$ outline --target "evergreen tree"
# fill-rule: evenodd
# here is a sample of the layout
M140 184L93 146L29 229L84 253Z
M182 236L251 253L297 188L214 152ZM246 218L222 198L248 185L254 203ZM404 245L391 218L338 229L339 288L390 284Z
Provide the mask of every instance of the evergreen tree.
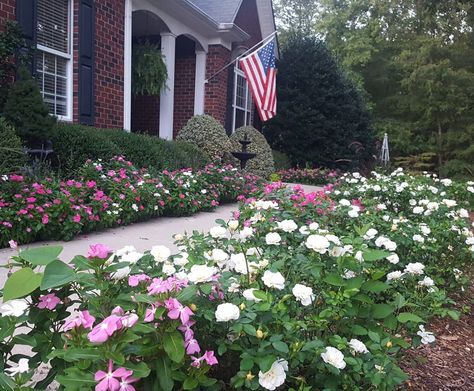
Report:
M49 114L48 108L44 102L37 84L25 67L19 67L17 74L18 78L13 86L10 90L4 109L3 115L15 128L18 134L29 147L40 146L48 139L51 131L55 122L55 118Z
M278 115L265 126L264 133L274 149L288 154L293 164L347 168L355 168L368 164L372 159L374 142L368 114L357 91L341 72L324 43L313 37L297 34L290 37L287 45L283 48L277 81L278 101Z

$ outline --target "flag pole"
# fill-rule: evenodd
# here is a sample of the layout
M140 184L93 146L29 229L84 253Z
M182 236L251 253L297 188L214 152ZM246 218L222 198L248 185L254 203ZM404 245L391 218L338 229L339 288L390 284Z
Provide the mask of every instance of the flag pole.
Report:
M220 69L215 73L213 75L206 79L204 83L207 84L208 82L219 74L242 57L257 47L262 43L269 39L271 37L277 34L277 31L274 31L274 32L270 34L266 37L244 52L237 57L226 65Z

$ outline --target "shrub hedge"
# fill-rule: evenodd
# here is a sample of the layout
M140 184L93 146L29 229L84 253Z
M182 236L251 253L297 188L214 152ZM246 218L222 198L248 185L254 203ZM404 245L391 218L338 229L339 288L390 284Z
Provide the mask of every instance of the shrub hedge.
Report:
M171 170L188 167L202 167L208 162L205 154L192 145L182 142L168 141L144 134L128 133L118 129L100 129L92 127L74 124L58 123L52 134L52 140L55 153L55 164L59 169L62 175L73 177L87 159L99 159L108 160L114 156L121 155L135 162L137 166L147 168L151 170L159 170L166 169Z
M21 139L17 136L14 128L10 125L9 125L5 119L0 117L0 153L2 157L0 160L0 174L5 174L17 171L26 163L27 159L23 149Z

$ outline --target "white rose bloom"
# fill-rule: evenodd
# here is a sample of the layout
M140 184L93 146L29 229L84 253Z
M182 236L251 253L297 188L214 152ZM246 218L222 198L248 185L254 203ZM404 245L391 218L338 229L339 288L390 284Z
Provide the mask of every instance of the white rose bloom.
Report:
M176 271L175 266L174 268L173 264L166 262L164 262L162 268L162 272L167 275L170 276L177 272Z
M177 266L182 267L186 265L189 261L188 257L188 253L184 252L173 258L173 263Z
M414 242L424 243L425 239L420 235L419 234L415 234L415 236L414 234L412 238Z
M447 199L443 199L442 203L446 205L449 208L457 206L457 202L454 200Z
M226 262L229 258L229 255L224 251L220 249L213 249L210 254L210 259L215 262L220 268L224 267Z
M326 237L319 235L310 235L306 240L305 245L306 247L315 251L321 254L322 254L326 253L330 245L330 243Z
M420 325L419 328L419 332L418 330L417 335L421 337L421 342L424 344L429 344L435 342L436 339L433 333L428 331L425 331L424 325Z
M341 276L345 279L350 279L356 277L357 275L354 271L346 269L345 268L344 274Z
M365 344L361 341L353 338L349 342L349 346L354 355L354 353L360 353L362 354L369 353L369 352Z
M420 224L420 229L425 236L429 235L431 233L431 229L425 224Z
M381 203L382 204L379 204L375 207L379 210L387 210L387 206L385 204Z
M9 368L4 369L4 370L9 376L13 377L17 375L18 374L25 373L29 371L29 360L25 358L21 358L16 365Z
M16 300L11 300L4 303L0 306L0 313L2 317L7 316L19 317L23 315L27 309L28 309L29 305L26 300L20 299L14 299Z
M209 231L210 235L215 239L220 239L225 238L227 231L224 227L218 226L213 226Z
M360 208L356 206L353 206L351 210L348 211L348 216L352 218L355 218L359 216L359 214Z
M399 271L395 271L387 274L387 281L396 280L400 279L404 274L403 272Z
M469 216L469 214L467 210L463 208L458 211L460 217L463 218L468 218Z
M418 284L420 286L431 287L435 285L434 281L429 277L427 276L425 276L424 279L419 281Z
M315 231L319 229L320 225L318 223L314 222L309 224L309 229L313 231Z
M243 291L242 294L246 300L251 301L259 302L262 300L257 298L253 295L253 291L257 290L254 288L250 288Z
M268 372L263 373L261 370L259 373L259 385L268 390L274 390L284 384L286 377L286 371L288 371L288 361L280 359L274 362Z
M441 179L440 182L445 186L450 186L452 184L452 180L447 178L443 179Z
M262 280L266 286L270 288L274 288L280 290L284 289L285 278L283 276L280 272L272 272L268 270L267 269L262 277Z
M327 236L326 234L326 238L331 242L338 245L341 245L340 239L337 236L329 234Z
M314 297L313 291L311 287L308 287L302 284L297 284L293 287L292 292L298 302L299 300L303 306L307 306L309 305L313 302L315 295Z
M128 245L120 249L115 252L115 254L117 257L121 257L126 254L133 252L136 252L136 250L134 246Z
M378 233L378 231L376 229L372 228L368 230L367 230L366 234L362 237L366 240L370 240L374 238Z
M167 247L162 245L157 245L159 246L153 246L150 251L150 254L156 259L154 260L158 263L166 262L171 254L171 250ZM177 241L176 237L175 235L175 238Z
M143 254L135 251L131 251L121 256L120 261L123 262L127 262L131 264L134 264L138 262L138 260L142 258L143 256Z
M409 205L414 206L417 204L416 200L412 199L409 200Z
M427 205L427 209L433 211L437 210L439 208L439 204L436 202L429 202Z
M468 237L467 239L466 237L465 243L468 245L474 245L474 237Z
M240 312L239 307L231 303L224 303L218 305L216 310L215 313L216 321L219 322L226 322L239 319L240 315Z
M254 234L253 229L250 227L245 227L241 230L240 231L239 236L241 241L246 241L248 238L253 236Z
M227 225L228 225L229 230L234 231L238 228L239 224L240 223L236 220L230 220Z
M232 293L236 293L239 292L240 286L241 285L236 282L232 282L229 287L228 290L228 292Z
M325 352L321 353L321 357L323 361L339 369L344 369L346 366L346 362L344 361L344 357L343 353L339 350L333 347L327 346Z
M264 251L260 248L253 247L246 249L246 255L251 256L257 256L259 257L263 252Z
M386 258L390 263L394 264L398 264L399 262L399 257L396 253L392 253L392 254L386 257Z
M468 192L473 193L474 193L474 186L468 186L467 189Z
M339 202L340 205L345 206L350 206L351 204L349 200L345 199L341 199Z
M355 257L355 259L359 262L363 262L364 260L362 251L357 251L354 257Z
M422 214L424 212L424 208L421 206L417 206L413 208L413 213L416 214Z
M379 185L375 185L371 187L373 188L372 189L377 192L381 191L381 186Z
M131 272L131 268L127 266L128 267L121 268L119 269L115 272L111 274L111 278L114 280L121 280L129 276L130 272Z
M305 225L304 225L299 228L299 230L300 234L305 235L309 235L310 233L307 226Z
M235 270L238 273L243 274L254 273L257 269L258 271L258 266L253 262L248 262L248 266L244 253L238 253L236 254L231 254L229 265L230 268ZM247 270L247 266L248 268L250 270Z
M188 274L188 280L194 283L200 283L207 282L211 281L213 276L216 274L217 270L215 267L210 267L206 265L193 265L189 271Z
M271 232L267 234L265 238L267 246L268 245L279 245L281 241L281 237L278 233L274 232Z
M294 220L283 220L283 221L276 223L278 224L278 228L285 232L290 233L298 229L298 227Z
M414 263L410 263L405 267L404 272L405 273L413 275L421 275L424 273L424 269L425 267L422 263L418 262Z
M344 255L346 251L343 247L338 246L334 246L331 250L330 248L329 254L334 257L339 257Z

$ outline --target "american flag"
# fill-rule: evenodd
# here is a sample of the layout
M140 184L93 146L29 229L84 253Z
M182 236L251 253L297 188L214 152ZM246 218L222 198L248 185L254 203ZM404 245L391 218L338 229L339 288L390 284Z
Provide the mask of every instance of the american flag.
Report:
M275 37L260 48L240 60L240 64L250 87L254 101L256 105L262 121L267 121L276 115L276 107L277 103L276 92L276 75L275 52Z

